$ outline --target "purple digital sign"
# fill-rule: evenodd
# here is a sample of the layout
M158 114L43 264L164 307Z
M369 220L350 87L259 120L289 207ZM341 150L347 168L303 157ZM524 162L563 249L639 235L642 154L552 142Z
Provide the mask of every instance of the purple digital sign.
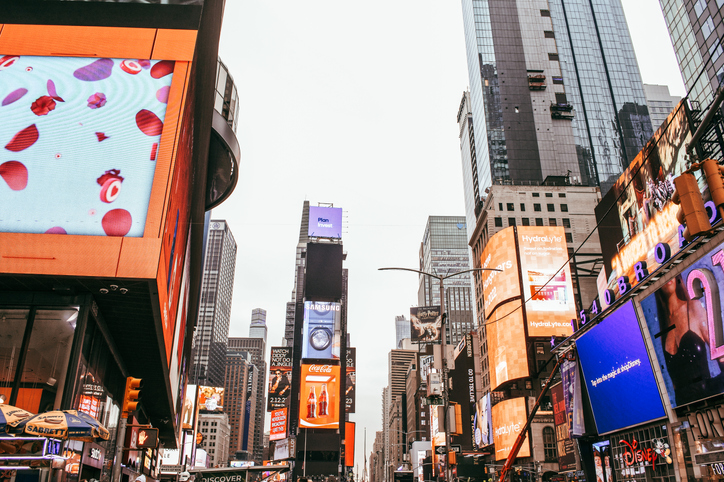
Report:
M308 236L313 237L330 238L341 239L342 213L342 209L330 207L310 206L309 211L309 223Z

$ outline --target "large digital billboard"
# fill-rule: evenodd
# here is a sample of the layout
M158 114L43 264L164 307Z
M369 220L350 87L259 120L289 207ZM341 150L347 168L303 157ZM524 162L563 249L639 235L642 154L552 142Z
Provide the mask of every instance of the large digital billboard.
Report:
M571 320L576 318L575 306L570 268L568 264L568 254L564 227L517 227L519 255L524 297L527 301L525 305L528 335L532 337L570 336L573 332Z
M551 394L553 409L556 439L559 466L561 471L575 470L576 466L575 453L575 445L571 437L564 393L564 387L561 382L551 388Z
M293 360L292 351L292 347L271 347L270 352L270 368L267 401L267 411L272 411L288 407L290 398Z
M334 302L306 301L304 307L302 358L323 359L340 359L341 314L342 304Z
M0 232L37 233L143 237L174 68L172 61L100 58L17 56L0 54L0 91L1 105L0 142L4 147L0 152L0 205Z
M651 421L666 416L638 322L632 300L617 309L579 338L576 343L581 366L597 428L599 435Z
M525 330L523 319L523 313L520 300L515 300L498 307L486 322L487 337L490 372L491 390L495 390L499 386L507 381L529 376L528 358L526 349Z
M337 429L339 425L339 386L340 369L339 365L315 364L302 364L301 369L299 424L301 428Z
M509 299L520 296L520 283L516 247L516 241L514 227L510 227L500 231L490 238L481 256L481 268L499 269L503 271L482 272L485 309L485 317L489 317L497 305Z
M724 392L724 331L722 321L724 317L721 286L724 286L724 243L707 253L699 260L669 281L653 294L641 301L641 306L653 343L658 362L661 366L663 378L672 406L677 407L698 401Z
M623 275L635 280L633 266L640 261L646 261L649 267L655 266L654 247L661 242L669 244L673 253L679 250L677 213L679 208L671 199L674 192L673 180L687 168L685 148L691 138L684 99L683 99L596 207L596 217L601 224L599 228L601 246L609 284L616 291L615 280ZM705 181L699 178L699 184L706 201L709 197Z
M442 330L442 315L440 306L428 306L424 307L410 307L410 325L411 339L412 343L431 343L440 342L440 338Z
M224 393L225 389L221 387L199 386L199 396L198 405L200 410L219 412L224 412Z
M475 415L473 423L473 435L474 449L481 449L493 443L493 434L491 412L491 398L490 393L488 393L475 403Z
M345 394L345 405L347 413L355 413L356 409L356 348L352 347L347 347L347 358L346 376L345 387L346 385Z
M337 239L341 238L342 228L342 216L343 210L339 208L316 206L309 206L309 216L308 237L334 238Z
M507 458L518 436L525 425L527 420L527 401L526 397L521 397L502 401L493 406L491 411L492 417L493 436L495 447L495 461ZM531 455L530 448L530 443L528 439L522 444L516 457L528 457Z

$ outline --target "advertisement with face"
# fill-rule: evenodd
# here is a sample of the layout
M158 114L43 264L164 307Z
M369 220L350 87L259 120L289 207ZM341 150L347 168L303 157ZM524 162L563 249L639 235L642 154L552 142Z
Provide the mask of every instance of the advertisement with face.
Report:
M601 322L579 338L576 343L582 370L597 428L598 434L604 434L627 427L631 427L666 416L640 329L632 300L610 314ZM631 394L635 394L635 403L631 403Z
M282 408L289 407L289 395L291 391L292 365L292 347L271 347L270 352L270 367L269 382L267 400L267 411L271 411Z
M13 215L0 218L0 232L143 237L156 165L155 161L163 127L174 63L169 61L66 57L14 56L1 54L3 80L0 92L3 108L3 121L0 125L0 142L5 147L0 154L0 205Z
M304 305L304 316L303 333L304 341L302 345L302 358L321 359L339 359L340 354L341 314L341 304L333 302L306 301Z
M523 282L523 296L528 300L525 305L529 336L534 337L569 336L574 332L570 321L576 317L572 280L568 260L568 254L564 227L517 227L521 269Z
M572 438L581 437L585 432L585 421L584 416L580 370L577 362L572 360L566 360L562 362L560 369L563 392L563 397L568 423L569 433Z
M346 413L355 413L356 395L356 348L351 347L347 349L346 386L346 394L345 398L346 402Z
M481 268L488 268L499 269L503 271L482 272L485 307L485 317L489 317L495 308L504 301L521 295L516 249L515 232L513 226L500 231L490 238L481 256Z
M602 441L604 442L593 443L592 448L596 478L596 482L613 482L612 461L610 445L610 441Z
M431 343L440 342L440 337L442 326L441 306L428 306L424 307L410 307L410 321L411 339L412 343Z
M653 249L659 242L668 243L673 254L679 251L677 212L679 208L671 199L674 192L673 180L686 169L685 148L691 137L683 100L675 109L625 171L595 209L597 220L602 223L599 229L604 262L610 286L616 291L615 280L624 275L635 280L633 266L640 261L646 261L649 267L656 266ZM705 181L700 178L699 184L706 201L710 198Z
M342 208L325 207L317 206L309 206L309 218L308 237L317 237L338 239L341 238L342 226Z
M663 378L672 406L677 407L695 402L724 392L724 336L721 286L724 286L724 243L707 253L700 259L641 302L642 311L652 338L657 359L662 368Z
M479 450L493 443L493 436L491 412L491 398L489 392L476 402L475 406L474 429L474 449Z
M338 407L339 383L340 369L339 365L317 364L302 364L301 370L299 424L300 428L338 429L339 424Z
M199 386L199 398L198 405L200 410L219 412L224 412L224 393L225 389L222 387Z
M568 420L564 397L564 389L563 384L559 383L551 388L551 393L553 408L558 458L559 466L561 471L575 470L576 466L575 457L575 445L570 435Z
M527 406L526 397L520 397L500 402L493 406L491 411L492 417L493 436L495 447L495 461L507 458L519 434L527 421ZM517 457L526 457L530 456L530 443L526 434L526 441L523 442Z
M526 350L525 331L520 300L515 300L501 306L494 311L491 317L487 320L486 325L490 369L491 389L495 390L499 386L508 381L528 376L529 374L528 359Z

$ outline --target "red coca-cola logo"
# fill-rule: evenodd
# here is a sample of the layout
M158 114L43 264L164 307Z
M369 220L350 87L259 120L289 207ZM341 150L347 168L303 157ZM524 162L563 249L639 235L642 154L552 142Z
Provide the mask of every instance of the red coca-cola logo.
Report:
M332 370L332 366L330 365L310 365L309 368L309 372L324 373L330 373L331 375Z

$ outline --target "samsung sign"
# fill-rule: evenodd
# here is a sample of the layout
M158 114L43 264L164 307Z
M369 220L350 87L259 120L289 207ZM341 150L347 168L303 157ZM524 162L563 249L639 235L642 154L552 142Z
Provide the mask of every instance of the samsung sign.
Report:
M337 239L341 238L342 212L341 208L314 206L310 206L309 211L309 222L308 237L333 238Z

